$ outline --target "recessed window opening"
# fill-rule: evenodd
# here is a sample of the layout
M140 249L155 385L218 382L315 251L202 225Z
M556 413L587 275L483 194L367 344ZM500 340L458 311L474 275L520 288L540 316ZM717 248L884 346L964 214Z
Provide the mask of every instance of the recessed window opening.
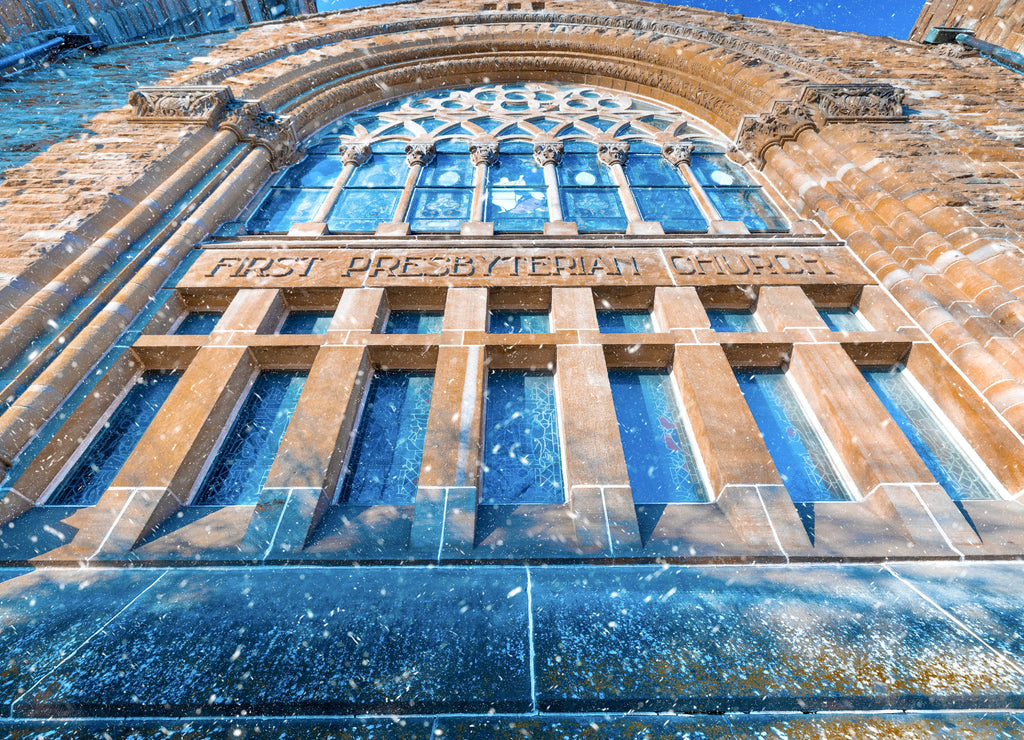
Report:
M114 479L144 434L173 389L180 374L159 371L146 371L137 378L117 404L115 410L103 423L47 501L49 505L88 506L95 505Z
M490 370L486 382L480 503L487 505L544 504L560 504L565 502L565 492L554 376L551 372L517 370Z
M818 312L830 330L838 332L865 331L872 331L872 326L856 307L848 308L819 308Z
M319 335L326 334L333 318L335 312L320 310L290 310L284 318L278 333L284 335Z
M619 430L634 502L638 504L707 502L708 497L690 432L680 411L670 374L667 370L649 369L613 369L608 372Z
M261 371L253 382L228 431L221 442L208 471L193 500L193 505L223 506L253 504L257 502L299 398L306 378L306 373L291 371Z
M649 333L655 330L651 312L646 310L597 310L597 317L598 325L601 333Z
M546 333L550 331L549 315L547 311L505 310L491 309L488 315L488 331L495 334L518 333Z
M740 332L758 332L763 330L751 309L708 309L707 314L712 328L717 332L733 333Z
M222 314L220 312L206 311L189 311L182 318L178 324L174 328L172 333L176 335L209 335L214 329Z
M952 499L957 501L1001 498L1003 488L980 460L970 451L970 447L955 428L905 368L895 367L887 369L866 369L861 371L869 384L936 480L946 491Z
M415 504L434 377L432 373L401 370L375 370L368 384L355 435L339 488L338 501L352 505L410 505Z
M383 333L388 334L437 334L441 333L443 321L443 312L439 311L409 310L391 310L388 314Z
M838 469L828 451L825 441L816 429L785 374L779 370L752 371L736 370L736 377L765 444L792 500L796 503L848 500L849 496Z

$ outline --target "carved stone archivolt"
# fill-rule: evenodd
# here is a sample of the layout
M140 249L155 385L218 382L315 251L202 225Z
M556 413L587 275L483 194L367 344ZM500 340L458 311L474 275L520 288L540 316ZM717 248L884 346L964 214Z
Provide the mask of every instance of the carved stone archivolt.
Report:
M271 154L271 165L275 170L292 163L303 155L291 120L272 111L266 110L260 101L238 101L225 114L219 128L232 131L240 140L265 149Z
M860 84L838 85L808 84L804 89L800 102L806 105L818 106L820 123L866 121L885 121L906 119L903 111L904 91L889 84Z
M781 145L788 141L793 141L805 130L818 128L815 119L815 109L808 105L801 104L791 100L776 101L769 113L758 116L745 116L736 139L736 147L753 158L759 167L763 167L765 160L765 153L772 146Z
M235 102L230 87L221 85L210 86L151 86L141 87L129 93L129 102L132 107L131 120L149 123L170 123L179 124L184 122L215 126L225 109Z

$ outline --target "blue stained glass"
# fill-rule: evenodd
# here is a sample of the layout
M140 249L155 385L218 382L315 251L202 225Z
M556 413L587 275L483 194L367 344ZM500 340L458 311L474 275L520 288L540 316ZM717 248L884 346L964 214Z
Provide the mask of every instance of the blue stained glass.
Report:
M502 505L521 504L559 504L565 501L553 375L545 373L507 370L491 370L488 375L486 388L481 503Z
M653 323L651 315L648 311L631 311L603 310L597 312L597 320L601 333L649 333L654 331Z
M562 124L564 122L562 121L545 118L540 118L538 119L528 119L527 122L537 127L545 132L551 131L554 128Z
M493 222L496 232L511 231L542 231L544 224L548 219L548 212L546 191L515 188L496 188L487 192L485 220Z
M375 152L369 160L355 168L352 175L346 185L354 188L403 187L408 174L409 168L405 155L380 154Z
M462 223L470 220L473 194L473 189L418 188L413 191L408 218L411 231L459 231Z
M177 335L207 335L211 333L222 315L218 312L199 311L201 312L188 312L175 329L173 333Z
M446 124L448 122L431 117L429 118L423 118L415 119L415 123L422 127L425 131L430 132Z
M546 333L550 331L548 312L535 312L491 310L489 316L488 331L495 334L504 333Z
M582 119L583 122L593 126L603 132L607 131L619 122L594 116Z
M697 180L702 186L715 187L727 187L753 185L750 178L738 167L728 160L724 154L699 153L695 151L691 157L690 168Z
M847 499L844 489L823 445L807 418L783 372L736 372L737 379L766 446L792 500L796 503Z
M326 334L333 317L333 311L289 311L280 329L278 334L289 335L309 335Z
M438 154L430 164L422 168L417 181L417 187L472 187L475 168L474 168L468 155L447 153L445 154Z
M340 492L340 501L358 505L411 505L415 503L433 383L432 374L401 371L380 371L373 373Z
M937 481L954 501L998 498L998 495L977 465L954 439L950 424L926 399L902 368L862 371L869 384Z
M868 331L872 329L860 312L853 309L819 309L819 313L829 328L833 331Z
M469 122L478 126L485 132L489 132L500 126L504 125L506 121L495 119L488 117L476 118L470 120Z
M631 189L640 212L645 221L659 221L666 232L685 231L707 231L708 223L698 207L687 187L668 187L646 188L633 187Z
M340 155L311 154L300 162L290 167L277 183L279 187L315 187L328 188L332 187L344 168L344 164Z
M388 334L438 334L442 331L443 316L442 312L434 312L407 310L390 311L383 333Z
M557 180L560 187L591 187L595 186L614 187L609 168L599 163L595 154L584 154L564 154L561 162L556 168Z
M391 221L394 216L402 191L398 189L357 189L343 191L328 217L328 229L334 232L360 232L374 231L380 223Z
M708 309L707 313L712 328L717 332L757 332L762 330L750 310L722 310Z
M754 188L749 189L743 188L732 189L714 188L706 188L706 193L725 221L742 221L750 231L769 231L784 230L788 228L786 222L776 214L763 195L760 189Z
M613 370L608 374L634 502L638 504L657 503L702 502L708 499L698 472L696 460L683 424L668 372Z
M219 506L253 504L257 502L305 382L305 373L279 371L264 371L259 374L215 457L213 463L194 500L194 505L215 505Z
M662 187L667 186L680 187L684 185L684 181L676 168L669 164L660 154L643 154L631 152L624 168L625 173L631 186L645 186Z
M555 133L558 138L573 136L582 137L591 137L590 133L574 125L571 125Z
M487 172L487 184L493 188L510 188L520 186L544 186L544 177L542 168L538 167L533 159L532 154L509 154L501 153L497 163L488 167Z
M294 223L310 222L325 199L329 191L325 189L299 189L281 188L271 190L254 215L248 222L248 230L255 232L287 232Z
M96 504L127 460L177 382L179 374L150 371L143 373L99 431L50 498L48 504L74 506L90 506Z
M576 222L580 232L593 231L625 231L628 222L617 189L612 188L598 189L567 188L560 191L565 221Z

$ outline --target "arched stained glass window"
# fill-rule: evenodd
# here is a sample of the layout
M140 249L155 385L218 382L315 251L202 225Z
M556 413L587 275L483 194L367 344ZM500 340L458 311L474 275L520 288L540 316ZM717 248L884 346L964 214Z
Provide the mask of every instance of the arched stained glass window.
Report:
M297 224L323 224L332 233L372 233L388 224L389 233L460 233L474 222L491 224L495 233L541 233L549 223L565 224L557 233L588 232L705 232L714 221L742 222L750 232L787 230L787 225L749 173L725 157L725 146L685 115L656 103L605 90L577 86L528 83L428 92L392 101L344 116L307 143L307 157L278 176L246 222L250 233L286 233Z

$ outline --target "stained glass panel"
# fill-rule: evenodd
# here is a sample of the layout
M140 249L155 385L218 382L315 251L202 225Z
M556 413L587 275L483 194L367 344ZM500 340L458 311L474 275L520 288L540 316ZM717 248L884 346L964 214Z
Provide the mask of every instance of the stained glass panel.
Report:
M179 379L178 374L149 371L143 373L93 439L47 502L54 505L89 506L96 504L123 466Z
M303 189L280 188L271 190L256 212L248 223L248 230L259 232L286 233L294 223L301 223L311 221L322 203L326 200L329 191L325 189Z
M256 504L302 390L306 376L303 372L265 371L258 375L217 453L213 463L194 500L195 505L223 505Z
M549 317L547 312L534 312L490 310L489 314L488 331L495 334L504 333L546 333L550 331Z
M211 333L222 315L218 312L200 311L188 312L181 321L175 328L173 333L177 335L207 335Z
M526 144L531 153L508 154L503 151L511 146L506 144L496 163L488 167L487 176L487 185L492 188L515 188L525 186L540 187L544 186L543 168L538 167L533 159L531 146Z
M681 231L707 231L708 223L690 193L689 188L683 187L661 188L649 188L633 187L631 189L642 217L647 221L659 221L666 232Z
M653 322L649 311L629 311L603 310L597 312L598 325L601 333L648 333L654 331Z
M489 371L486 387L481 504L561 504L565 499L553 375L547 373L507 370Z
M374 153L369 160L355 168L351 177L347 183L347 187L363 188L376 188L399 187L403 186L407 177L409 168L406 157L402 155L382 154Z
M765 198L760 189L754 188L739 188L735 189L717 188L706 188L708 196L725 221L742 221L751 232L784 230L788 228L786 222L776 214Z
M608 374L634 502L638 504L707 501L707 495L697 469L697 463L679 411L669 373L664 371L611 370Z
M419 232L442 231L459 231L463 222L470 221L473 195L472 189L462 189L422 188L417 187L413 192L410 204L409 224L412 231Z
M280 334L293 335L314 335L326 333L333 318L333 311L289 311L279 331Z
M724 154L716 154L705 151L700 153L695 152L691 157L690 168L700 185L713 188L720 187L731 187L752 185L750 178L738 167L728 160Z
M438 153L433 161L428 165L423 167L417 180L417 186L446 188L461 187L472 187L475 169L468 155ZM466 144L462 143L463 149Z
M797 503L848 499L845 489L821 440L808 419L783 372L736 372L737 379L766 446L792 500Z
M384 330L384 334L438 334L442 331L443 316L442 312L433 312L406 310L390 311Z
M415 503L434 375L402 371L376 371L371 380L338 500L357 505L410 505Z
M598 189L566 188L561 191L560 196L562 201L564 220L577 223L578 230L582 232L595 231L624 231L628 222L617 189L611 188Z
M493 222L495 232L520 231L542 231L544 224L548 219L548 210L546 193L543 189L539 190L512 188L491 189L487 194L485 214L485 220Z
M757 322L752 312L748 310L719 310L709 309L707 314L711 324L711 328L718 332L757 332L762 330Z
M819 313L828 327L833 331L870 331L872 328L860 312L852 309L819 309Z
M331 188L344 168L344 164L340 155L310 154L301 161L288 169L277 183L279 187L317 188Z
M397 189L358 189L343 191L328 217L328 229L333 232L372 232L382 223L391 221L394 216L402 191Z

